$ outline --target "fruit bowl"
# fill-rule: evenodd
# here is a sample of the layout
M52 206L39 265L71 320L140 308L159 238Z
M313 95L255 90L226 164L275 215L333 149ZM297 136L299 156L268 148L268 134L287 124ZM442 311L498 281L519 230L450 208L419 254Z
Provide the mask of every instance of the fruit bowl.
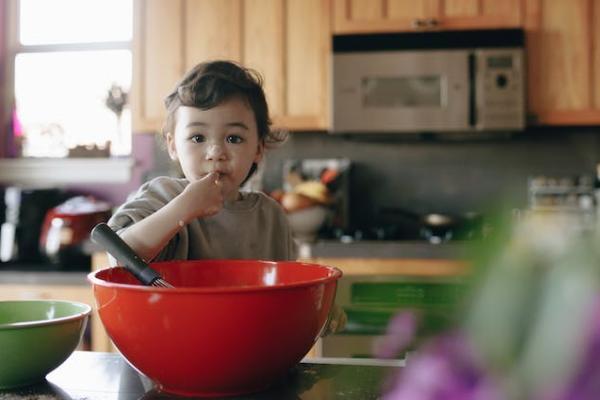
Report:
M65 361L77 347L83 334L91 309L90 305L69 301L47 300L17 300L13 301L0 301L0 389L7 389L24 386L43 381L46 375Z
M288 220L293 233L294 237L301 241L311 242L315 240L319 231L326 221L329 215L329 210L327 207L320 205L314 205L309 207L287 213Z
M131 365L154 381L158 390L178 395L202 397L238 395L264 390L286 374L310 349L325 327L330 309L334 300L337 280L342 276L337 268L298 262L275 262L251 260L198 260L150 263L175 289L142 286L122 267L98 270L89 275L103 325L116 346Z

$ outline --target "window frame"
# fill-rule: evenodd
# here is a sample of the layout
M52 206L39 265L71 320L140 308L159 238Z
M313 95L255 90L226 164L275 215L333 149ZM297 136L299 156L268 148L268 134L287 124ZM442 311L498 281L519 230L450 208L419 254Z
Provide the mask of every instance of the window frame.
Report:
M8 24L9 20L8 3L7 1L0 1L0 26L6 26L4 30L0 29L0 140L0 157L4 157L6 153L6 144L5 135L8 134L8 125L10 120L9 116L12 109L12 102L9 93L9 70L8 37Z
M12 128L9 124L12 118L11 113L15 106L15 61L18 54L27 54L47 52L80 51L111 50L130 50L133 61L134 52L135 21L132 22L132 38L128 41L87 42L83 43L64 43L41 45L22 45L19 40L20 20L20 0L0 0L4 6L4 10L0 10L0 19L4 11L4 21L6 25L4 41L4 54L2 54L2 44L0 44L0 59L4 59L4 89L0 81L0 91L4 91L5 107L0 112L0 127L7 126L7 134L12 134ZM3 145L7 140L3 140L0 146L0 157L6 157L6 150ZM132 0L133 18L135 20L135 0ZM133 90L133 69L130 93L130 103ZM0 34L0 41L3 35Z

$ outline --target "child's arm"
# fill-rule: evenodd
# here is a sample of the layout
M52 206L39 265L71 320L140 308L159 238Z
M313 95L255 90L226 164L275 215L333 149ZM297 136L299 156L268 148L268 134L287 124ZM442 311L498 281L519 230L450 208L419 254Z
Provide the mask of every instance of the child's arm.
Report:
M176 197L157 211L127 228L119 234L125 242L146 261L152 261L179 230L193 219L214 215L220 211L224 201L217 173L212 173L201 179L191 183Z

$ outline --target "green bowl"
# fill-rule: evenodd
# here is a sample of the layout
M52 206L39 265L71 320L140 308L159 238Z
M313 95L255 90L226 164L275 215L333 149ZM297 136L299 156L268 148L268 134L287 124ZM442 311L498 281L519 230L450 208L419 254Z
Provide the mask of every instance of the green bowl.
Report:
M43 380L48 373L56 368L67 359L79 344L91 310L91 306L81 303L68 301L46 300L23 300L21 301L0 301L0 389L6 389L29 385Z

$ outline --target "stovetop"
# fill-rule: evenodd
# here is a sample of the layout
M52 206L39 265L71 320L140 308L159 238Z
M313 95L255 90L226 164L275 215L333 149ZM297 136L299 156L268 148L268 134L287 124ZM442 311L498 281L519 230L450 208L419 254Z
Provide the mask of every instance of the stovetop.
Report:
M399 225L394 225L376 225L368 227L344 229L336 228L323 230L319 233L318 240L337 241L341 243L351 243L365 241L384 241L407 242L421 242L433 244L438 244L450 242L460 242L481 239L484 233L479 229L449 229L437 231L437 232L422 228L407 229Z

